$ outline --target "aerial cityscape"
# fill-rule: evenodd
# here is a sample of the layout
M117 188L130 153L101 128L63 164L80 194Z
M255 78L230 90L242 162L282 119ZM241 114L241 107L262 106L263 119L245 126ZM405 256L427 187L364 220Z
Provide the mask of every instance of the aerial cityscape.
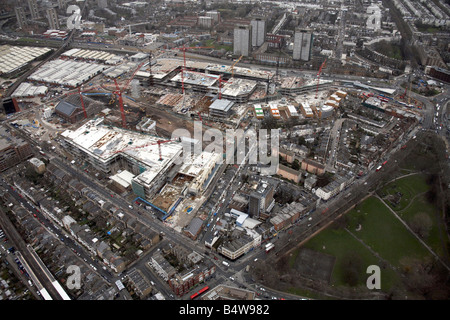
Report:
M181 304L175 313L213 316L219 310L189 309L188 303L214 301L261 303L278 300L330 300L450 300L450 157L450 0L309 0L287 1L223 0L0 0L0 300L174 300ZM222 314L270 314L261 304L253 309L222 309Z

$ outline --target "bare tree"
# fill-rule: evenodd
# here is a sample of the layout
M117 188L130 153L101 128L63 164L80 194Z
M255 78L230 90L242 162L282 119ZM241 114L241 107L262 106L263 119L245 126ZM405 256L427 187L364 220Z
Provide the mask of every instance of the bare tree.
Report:
M423 239L427 239L432 226L432 221L428 214L424 212L420 212L416 214L415 214L410 223L410 226L412 230L416 233Z

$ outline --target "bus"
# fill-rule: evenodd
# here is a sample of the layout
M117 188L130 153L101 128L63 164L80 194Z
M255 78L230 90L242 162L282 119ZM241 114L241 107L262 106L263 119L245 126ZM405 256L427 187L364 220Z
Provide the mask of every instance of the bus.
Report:
M272 243L268 243L267 245L266 243L265 250L267 254L271 249L275 248L274 247L274 244Z
M191 295L190 298L192 300L198 297L202 294L208 290L209 290L209 286L205 286L205 287L201 289L197 292Z

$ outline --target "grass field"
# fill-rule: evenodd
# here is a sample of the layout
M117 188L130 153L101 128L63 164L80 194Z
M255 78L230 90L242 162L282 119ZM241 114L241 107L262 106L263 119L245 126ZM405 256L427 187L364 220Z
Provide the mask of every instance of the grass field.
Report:
M304 247L308 248L334 256L336 259L335 265L331 277L331 285L336 286L346 286L344 271L346 256L356 252L360 259L362 268L361 272L358 278L358 286L365 287L368 274L366 274L366 270L369 265L381 265L380 260L362 244L353 237L345 229L340 229L328 228L306 243ZM388 268L384 268L381 272L382 276L381 287L382 290L387 292L392 286L398 283L400 279L394 271ZM290 262L295 263L295 257L293 257Z
M422 258L430 254L422 245L389 210L378 198L372 197L369 198L347 214L349 219L349 230L355 230L359 223L361 226L361 230L357 232L357 236L379 254L383 258L395 266L400 266L400 260L404 257L413 257Z
M373 264L381 266L381 291L399 299L412 299L416 298L435 299L432 297L448 297L447 272L443 265L436 259L431 251L439 255L445 262L450 244L442 217L443 213L440 205L445 196L439 193L440 187L438 183L442 181L436 149L442 145L427 136L413 148L407 147L411 154L398 164L400 170L393 173L390 179L398 177L395 181L387 182L372 196L360 203L332 225L317 234L302 246L335 257L335 261L329 284L328 293L336 293L335 297L347 297L347 292L367 293L364 289L367 276L366 267ZM358 281L350 283L345 267L351 266L348 262L349 253L360 261ZM297 258L294 251L289 262L292 270L298 270L298 263L306 261ZM291 288L291 292L296 292L295 288ZM336 290L331 290L333 285ZM302 296L307 296L303 291Z
M389 210L377 197L370 197L346 214L347 220L347 231L344 227L331 226L324 230L304 244L301 248L307 248L336 257L334 268L331 275L330 286L348 286L345 269L350 257L359 261L358 282L353 286L360 290L367 290L366 283L369 274L365 273L369 265L378 265L381 270L381 290L386 293L393 288L402 287L401 271L403 259L415 258L422 259L431 255L426 249ZM290 258L289 263L291 268L296 268L298 250ZM414 201L410 207L421 206L421 203ZM429 238L436 242L436 234Z
M449 246L445 232L446 232L442 227L438 217L440 214L437 208L426 200L425 194L430 188L426 181L426 176L421 174L415 174L397 180L386 185L378 191L378 195L384 199L399 215L408 225L412 227L418 214L425 214L429 219L429 228L428 236L423 238L424 242L432 248L438 255L443 256L446 249L445 246ZM388 201L389 195L395 195L398 191L402 194L400 201L396 206ZM445 241L443 245L441 238Z
M418 214L424 213L429 217L430 225L428 236L423 239L425 243L431 247L434 252L440 256L444 256L444 250L446 250L443 245L441 241L441 235L445 242L446 247L449 245L445 233L445 229L441 227L438 216L440 214L435 206L431 204L426 200L424 195L419 195L421 196L416 197L407 208L399 212L400 217L409 225L413 225L414 221Z
M428 191L429 187L426 183L424 175L419 174L414 174L397 180L390 183L385 186L378 191L378 195L383 198L390 197L399 197L400 201L395 205L391 202L387 200L386 201L391 207L393 210L398 211L405 209L410 203L416 195Z

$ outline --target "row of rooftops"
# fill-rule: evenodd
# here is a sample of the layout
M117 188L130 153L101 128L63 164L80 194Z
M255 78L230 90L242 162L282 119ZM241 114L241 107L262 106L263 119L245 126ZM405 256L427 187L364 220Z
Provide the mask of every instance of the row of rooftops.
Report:
M33 244L48 250L48 253L52 255L52 260L55 265L61 266L78 265L83 275L83 292L79 299L90 299L94 297L94 299L104 295L104 291L108 285L99 276L83 263L80 264L80 259L67 246L63 244L45 228L22 207L16 206L13 211L20 222L22 226L33 240ZM112 298L114 294L112 294L107 297Z
M55 59L57 60L52 60L46 63L42 66L30 76L27 78L30 80L43 83L47 83L72 87L76 87L86 82L102 71L107 68L106 65L102 65L95 63L71 60Z
M0 74L5 73L7 74L19 69L29 63L33 61L43 55L53 50L49 48L33 47L26 46L24 47L18 46L2 45L0 48Z

